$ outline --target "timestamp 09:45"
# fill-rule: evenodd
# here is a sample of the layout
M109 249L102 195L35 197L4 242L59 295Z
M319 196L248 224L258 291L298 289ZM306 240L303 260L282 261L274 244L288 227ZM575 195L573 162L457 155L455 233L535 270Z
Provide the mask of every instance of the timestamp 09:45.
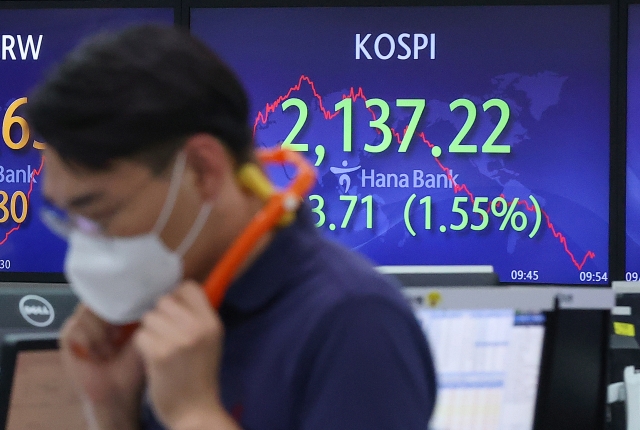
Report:
M510 274L511 280L516 281L535 281L539 280L539 270L511 270Z

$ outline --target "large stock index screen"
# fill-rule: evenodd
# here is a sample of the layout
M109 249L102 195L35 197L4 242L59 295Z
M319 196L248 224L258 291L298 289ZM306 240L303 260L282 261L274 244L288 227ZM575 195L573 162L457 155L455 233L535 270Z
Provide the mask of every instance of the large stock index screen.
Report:
M308 200L322 233L366 254L379 265L466 264L492 264L502 281L533 283L608 283L609 134L610 88L609 5L551 6L276 8L192 8L190 13L191 31L215 49L239 74L250 94L256 144L265 148L281 143L306 155L317 167L320 177ZM282 184L292 172L283 168L276 176Z
M159 22L171 24L175 21L173 8L135 8L101 9L83 8L79 9L0 9L0 31L1 35L0 56L0 112L2 120L2 145L0 149L0 279L3 272L62 273L66 245L64 241L51 233L40 221L39 214L42 202L40 192L41 174L47 163L41 155L42 141L30 131L29 125L22 116L29 92L51 66L58 62L85 37L100 31L120 28L134 23L147 22Z
M640 4L631 4L628 10L628 44L627 67L627 138L626 199L626 281L640 281L640 275Z

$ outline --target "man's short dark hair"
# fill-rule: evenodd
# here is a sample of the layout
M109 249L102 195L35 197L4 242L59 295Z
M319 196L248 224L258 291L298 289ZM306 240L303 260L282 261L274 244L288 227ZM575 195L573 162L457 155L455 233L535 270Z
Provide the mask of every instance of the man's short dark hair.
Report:
M29 97L27 116L32 126L65 161L94 169L107 168L112 160L126 158L139 158L157 172L167 165L188 136L201 132L209 133L219 138L239 163L247 161L252 154L252 134L248 124L248 102L246 94L235 74L206 46L183 29L167 26L146 25L129 28L115 33L102 33L85 42L69 54L64 60Z

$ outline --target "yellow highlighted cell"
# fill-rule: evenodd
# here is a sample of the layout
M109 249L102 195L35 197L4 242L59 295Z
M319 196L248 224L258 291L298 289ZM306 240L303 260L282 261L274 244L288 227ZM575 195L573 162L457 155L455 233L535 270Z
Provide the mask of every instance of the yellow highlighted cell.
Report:
M635 326L632 324L619 322L615 322L613 323L614 327L614 333L618 335L625 336L634 337L635 335Z

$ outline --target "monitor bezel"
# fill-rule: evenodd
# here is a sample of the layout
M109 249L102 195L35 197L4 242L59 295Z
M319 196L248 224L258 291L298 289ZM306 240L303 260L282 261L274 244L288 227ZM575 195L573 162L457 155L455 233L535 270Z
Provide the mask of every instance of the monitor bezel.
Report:
M395 0L392 5L382 0L272 0L181 0L181 9L182 25L189 27L191 9L200 8L273 8L334 7L419 7L442 6L521 6L544 5L552 6L559 5L610 5L611 27L613 31L615 23L613 19L617 14L616 1L594 0L560 0L556 1L548 0L440 0Z
M137 8L170 8L174 10L174 24L180 24L181 0L76 0L54 0L50 1L42 0L9 0L0 2L0 9L105 9L124 8L128 9Z
M557 1L545 0L429 0L397 0L391 5L381 0L245 0L182 0L181 24L190 29L191 9L206 8L285 8L308 7L390 7L471 6L565 6L604 5L609 6L610 21L609 28L609 41L610 45L609 66L610 83L609 92L609 215L608 242L608 276L605 284L575 283L576 287L588 286L593 287L611 286L612 281L624 280L625 272L625 211L620 209L620 202L625 202L625 178L620 178L615 172L625 171L626 159L618 159L626 156L626 144L621 140L618 110L618 100L620 92L620 85L622 81L618 68L621 53L619 41L619 31L620 23L618 1L590 0L561 0ZM500 284L509 284L512 282L505 281ZM560 282L551 285L565 285Z

